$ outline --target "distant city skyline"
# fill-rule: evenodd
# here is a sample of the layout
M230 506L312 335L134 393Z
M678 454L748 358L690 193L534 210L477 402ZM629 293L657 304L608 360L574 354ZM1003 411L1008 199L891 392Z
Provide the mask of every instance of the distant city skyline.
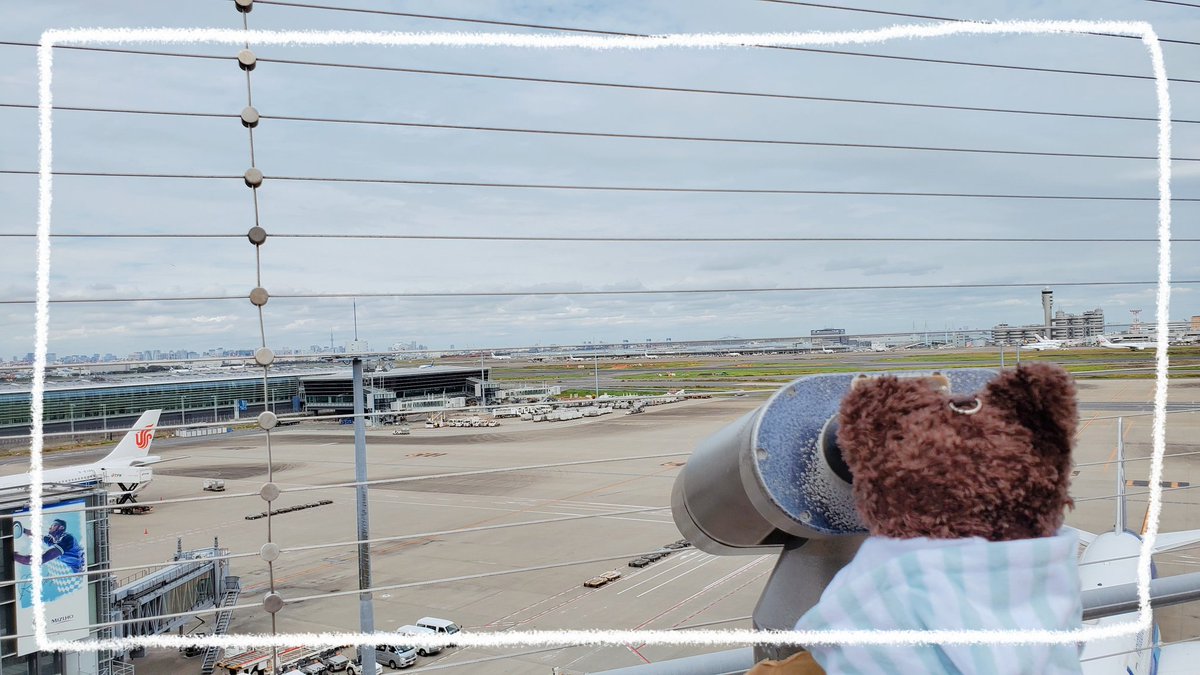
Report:
M636 351L648 345L661 346L677 343L732 342L758 340L798 340L821 341L823 332L836 327L824 326L798 334L727 336L709 338L677 339L671 336L639 339L623 338L611 341L597 340L583 340L576 342L517 344L461 344L429 345L415 342L372 345L371 341L360 336L359 342L367 347L355 350L353 335L339 344L329 345L313 344L306 347L285 346L273 348L277 356L391 352L400 353L553 349L561 347L626 346ZM121 355L112 352L85 354L63 354L48 352L47 365L71 365L122 362L181 361L219 358L244 359L253 357L256 346L241 347L215 347L202 350L187 348L138 350ZM847 338L867 338L879 336L976 335L987 337L1001 325L1011 328L1030 327L1038 324L1009 324L1002 322L986 327L948 326L936 327L923 324L905 329L855 332L847 331L838 335ZM1105 322L1108 329L1140 328L1143 332L1152 332L1155 328L1153 322L1144 321L1140 324ZM1174 329L1195 328L1196 317L1169 321ZM32 363L33 352L13 356L8 364Z

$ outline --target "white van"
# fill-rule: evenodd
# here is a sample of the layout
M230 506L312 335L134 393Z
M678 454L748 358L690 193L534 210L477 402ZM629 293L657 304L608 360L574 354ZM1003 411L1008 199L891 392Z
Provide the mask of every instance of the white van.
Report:
M449 636L456 634L461 630L459 626L453 622L448 620L432 617L423 617L414 623L419 627L426 628L435 631L440 635ZM456 645L449 644L450 648Z
M397 633L405 635L437 635L436 631L432 629L414 625L405 625L396 629ZM421 656L429 656L438 653L443 649L437 645L430 647L417 647L417 653Z
M417 658L417 654L415 650L408 646L386 645L377 645L375 649L375 656L377 664L384 664L393 669L402 668L406 668L415 664Z

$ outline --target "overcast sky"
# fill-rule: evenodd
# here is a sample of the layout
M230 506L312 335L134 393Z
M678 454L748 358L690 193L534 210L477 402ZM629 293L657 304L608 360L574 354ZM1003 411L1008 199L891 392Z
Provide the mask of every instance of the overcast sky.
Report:
M1004 193L1155 197L1156 165L1152 160L1073 158L564 136L267 120L254 133L256 160L267 178L259 192L260 222L271 237L262 249L262 283L272 294L567 291L1154 280L1155 243L598 243L285 238L285 234L703 237L837 236L980 237L1155 237L1156 203L911 197L587 191L279 181L274 176L660 187ZM264 63L252 75L254 104L261 114L572 131L1140 155L1156 153L1154 123L640 90ZM377 349L410 339L436 347L796 335L829 326L864 332L1039 322L1038 288L681 295L359 299L359 335ZM921 63L766 49L615 51L442 48L261 47L257 56L512 76L972 106L1154 117L1152 81ZM228 238L54 239L51 297L99 298L244 295L255 285L254 251L243 235L255 223L251 193L239 179L175 179L59 176L54 182L54 233L236 235ZM747 0L587 2L361 0L356 7L637 33L746 32L866 29L917 20ZM248 135L236 119L58 111L54 117L55 170L239 176L249 167ZM54 63L56 105L234 114L246 105L245 77L232 61L58 50ZM50 351L61 354L256 346L258 317L247 300L52 305ZM909 40L851 50L918 57L1148 75L1149 57L1139 41L1099 36L1007 36ZM125 2L5 3L0 12L0 40L34 42L49 27L156 26L239 28L241 17L227 1ZM1138 19L1152 21L1162 38L1199 39L1200 9L1147 2L846 2L840 4L979 19ZM267 343L276 348L350 340L350 299L274 299L265 307ZM256 29L505 30L444 21L257 5L248 22ZM1131 307L1153 318L1153 286L1056 288L1056 307L1075 313L1101 306L1110 322L1127 323ZM37 169L36 110L0 107L0 170ZM36 232L36 176L0 174L0 234ZM33 300L35 243L32 237L3 237L0 300ZM0 104L36 104L35 49L0 45ZM0 305L0 360L33 351L33 305ZM1200 46L1166 44L1168 75L1200 81ZM1175 119L1200 121L1200 82L1171 84ZM1200 162L1174 162L1174 195L1200 198ZM1174 124L1174 156L1200 159L1200 123ZM1174 279L1199 279L1197 242L1174 245ZM1174 204L1174 235L1196 238L1200 202ZM1194 285L1175 286L1171 319L1199 313ZM219 45L128 47L231 57L237 50Z

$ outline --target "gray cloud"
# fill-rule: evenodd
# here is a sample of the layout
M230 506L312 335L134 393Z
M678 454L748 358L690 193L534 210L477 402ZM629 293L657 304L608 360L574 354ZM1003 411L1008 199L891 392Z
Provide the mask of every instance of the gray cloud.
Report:
M1155 244L513 242L285 238L285 233L660 237L799 236L920 237L1154 236L1155 203L573 191L272 181L280 175L600 185L1154 196L1154 162L547 136L267 121L255 132L256 160L269 178L259 193L259 220L272 236L261 250L263 284L273 293L503 292L1133 280L1155 278ZM1154 153L1156 125L1138 122L974 113L555 85L263 64L253 75L255 103L263 113L588 131L1138 154ZM253 248L242 236L255 222L250 193L239 181L60 177L55 181L54 232L80 233L230 234L226 239L54 239L51 284L53 297L235 295L231 301L53 306L50 345L59 353L255 344L258 317L243 296L257 283ZM360 299L360 331L377 347L412 338L435 346L793 334L828 325L863 331L945 324L979 326L1037 320L1036 288L805 293L392 299ZM917 64L768 50L674 50L648 53L478 49L366 49L262 48L273 56L554 78L1129 115L1154 115L1152 89L1146 82ZM249 163L246 132L237 121L61 112L55 113L55 166L61 169L241 175ZM714 2L520 3L496 2L413 2L408 11L653 32L855 29L894 24L894 20L812 8ZM236 113L246 103L242 72L224 62L62 52L55 62L55 96L59 104ZM1133 73L1149 73L1144 48L1136 42L1088 36L1028 36L913 41L866 47L862 51ZM223 2L137 8L77 2L1 11L4 39L30 40L68 14L77 25L240 26L240 17ZM1200 34L1200 12L1145 3L1022 0L989 9L990 18L1131 18L1152 20L1168 38ZM348 339L349 299L275 300L264 310L271 343L298 347ZM249 18L259 28L441 30L465 26L263 6ZM1153 289L1072 286L1058 291L1057 302L1075 311L1103 306L1116 321L1132 306L1152 310ZM0 167L27 170L36 167L36 114L0 108ZM32 233L36 223L35 179L0 174L0 233ZM3 101L36 103L33 49L0 46ZM33 298L33 241L4 238L3 300ZM0 358L32 351L32 308L0 304ZM1175 162L1173 189L1178 196L1200 195L1200 163ZM1200 87L1172 86L1175 117L1200 119ZM1194 47L1166 45L1168 72L1196 79ZM1200 126L1179 124L1174 129L1175 156L1200 157ZM1173 246L1175 278L1196 277L1197 244ZM1174 204L1177 234L1200 216L1200 204ZM1194 299L1179 291L1171 318L1195 313ZM914 0L905 10L945 14L944 3ZM225 47L201 45L178 50L228 55Z

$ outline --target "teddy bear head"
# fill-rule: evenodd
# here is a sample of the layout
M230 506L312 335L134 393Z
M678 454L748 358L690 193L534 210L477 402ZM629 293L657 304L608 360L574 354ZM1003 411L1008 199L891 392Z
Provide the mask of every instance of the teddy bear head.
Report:
M872 535L900 538L928 537L942 539L976 537L1000 541L1052 536L1062 524L1065 508L1074 506L1068 492L1071 469L1071 447L1077 421L1075 389L1070 375L1058 366L1036 362L1002 372L977 394L955 397L927 379L886 376L858 379L841 404L837 440L853 478L853 493L857 509Z

